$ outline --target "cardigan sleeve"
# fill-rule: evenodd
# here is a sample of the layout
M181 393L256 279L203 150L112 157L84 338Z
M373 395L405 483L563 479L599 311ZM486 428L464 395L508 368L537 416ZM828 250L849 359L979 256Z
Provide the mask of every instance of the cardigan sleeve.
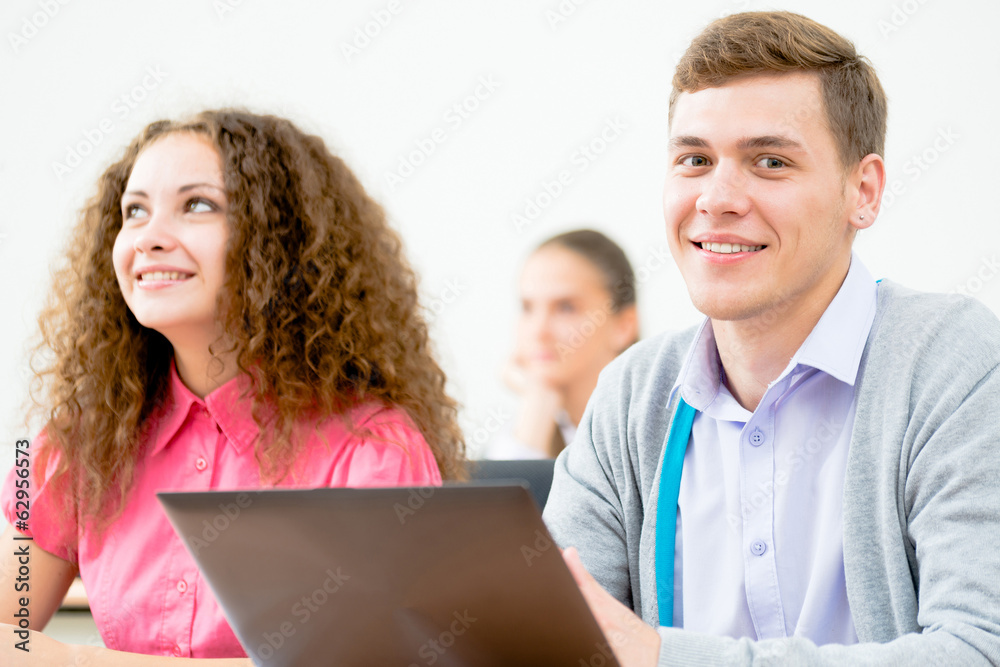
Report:
M543 515L545 522L560 548L577 547L582 561L588 570L605 589L625 605L633 606L626 522L629 518L623 498L628 495L624 490L629 482L620 474L617 453L622 451L621 443L627 436L619 414L627 411L627 406L621 406L620 364L616 361L602 372L596 388L588 403L572 444L564 449L556 459L552 485Z

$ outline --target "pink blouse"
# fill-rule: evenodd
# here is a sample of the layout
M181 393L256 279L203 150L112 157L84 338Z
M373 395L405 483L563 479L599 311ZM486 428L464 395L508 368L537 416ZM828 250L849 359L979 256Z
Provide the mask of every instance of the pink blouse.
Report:
M77 565L88 594L92 613L107 647L137 653L201 658L246 656L206 583L154 497L157 491L194 491L256 488L262 486L252 444L257 432L248 401L238 398L246 378L236 378L201 399L189 391L172 367L168 399L153 416L153 448L139 466L124 512L98 540L72 517L59 515L48 484L56 463L32 473L29 531L37 547ZM354 424L368 432L352 436L339 419L327 421L310 437L280 487L361 487L441 485L441 476L430 448L407 416L399 409L369 404L353 410ZM2 506L8 521L14 525L14 468L3 489ZM33 460L45 438L40 435L30 448Z

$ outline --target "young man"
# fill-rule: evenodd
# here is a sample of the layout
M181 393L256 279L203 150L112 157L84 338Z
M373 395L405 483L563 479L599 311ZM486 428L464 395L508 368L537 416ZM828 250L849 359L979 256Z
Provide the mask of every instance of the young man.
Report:
M872 277L851 250L855 233L875 222L884 185L885 96L873 69L844 37L802 16L780 12L740 14L717 20L695 39L678 66L671 98L669 164L663 203L669 243L695 306L708 317L698 330L656 337L634 346L604 371L573 443L559 458L545 516L575 576L622 665L760 664L1000 664L1000 383L1000 322L971 298L917 293Z

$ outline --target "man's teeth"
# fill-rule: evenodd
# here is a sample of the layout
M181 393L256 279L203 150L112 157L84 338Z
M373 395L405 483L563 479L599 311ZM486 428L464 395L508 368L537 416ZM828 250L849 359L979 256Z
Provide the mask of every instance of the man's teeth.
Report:
M153 272L149 273L144 273L140 275L140 279L146 281L154 281L175 280L186 279L190 275L177 272Z
M761 245L750 246L738 244L722 243L713 243L701 242L702 249L717 253L728 254L740 252L755 252L760 250L765 246Z

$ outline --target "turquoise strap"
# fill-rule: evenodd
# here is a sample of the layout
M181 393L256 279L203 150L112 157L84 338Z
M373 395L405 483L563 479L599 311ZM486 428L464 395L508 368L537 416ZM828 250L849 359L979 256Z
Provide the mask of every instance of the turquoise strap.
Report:
M656 538L655 557L657 596L659 612L659 626L664 627L673 627L674 580L674 565L677 507L684 456L691 432L696 410L687 404L681 397L679 401L673 417L664 455L659 488L656 524Z

